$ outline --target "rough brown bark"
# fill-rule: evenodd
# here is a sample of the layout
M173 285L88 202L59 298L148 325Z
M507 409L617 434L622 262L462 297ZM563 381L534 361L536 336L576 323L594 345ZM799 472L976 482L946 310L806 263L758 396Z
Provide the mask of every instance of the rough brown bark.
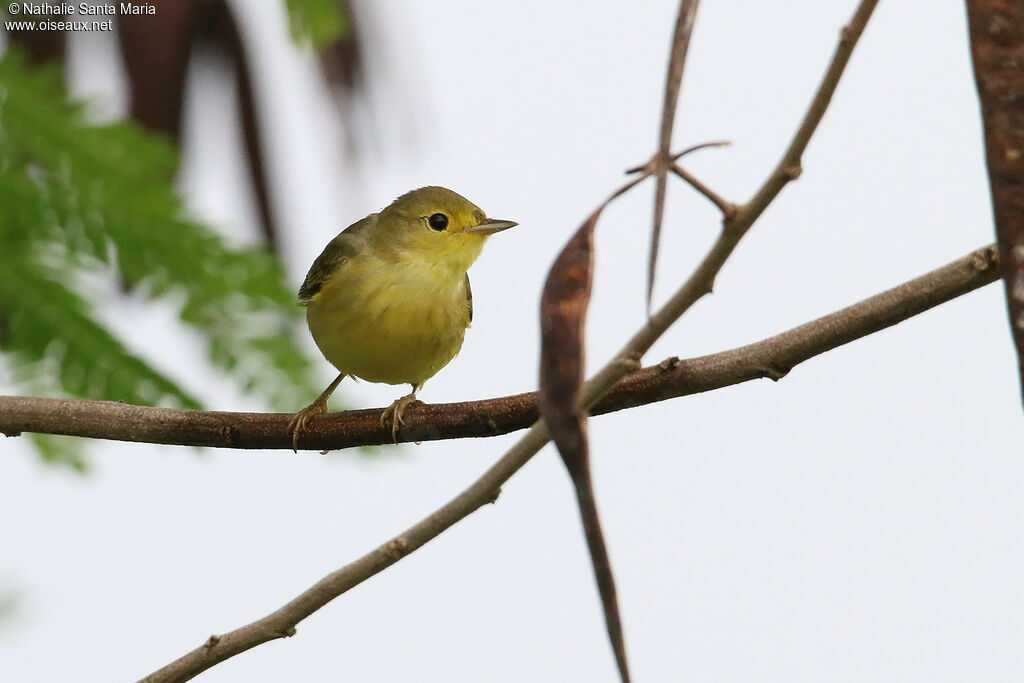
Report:
M1024 0L967 0L972 57L983 122L986 156L1002 273L1006 293L1010 325L1017 349L1022 391L1024 391Z

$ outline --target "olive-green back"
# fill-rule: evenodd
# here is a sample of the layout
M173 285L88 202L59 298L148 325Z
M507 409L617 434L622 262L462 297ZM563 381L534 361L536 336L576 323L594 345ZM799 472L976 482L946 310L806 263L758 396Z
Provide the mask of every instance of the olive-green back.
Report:
M369 227L376 218L377 214L372 214L348 227L329 242L321 253L312 264L298 293L300 305L307 305L321 289L328 278L340 268L357 253L362 241L359 233Z
M315 295L320 291L327 280L332 275L357 253L365 236L360 234L374 222L379 214L372 214L348 227L331 240L311 266L298 292L300 305L308 305ZM469 321L473 320L473 298L468 272L465 277L465 287L466 297L469 308Z

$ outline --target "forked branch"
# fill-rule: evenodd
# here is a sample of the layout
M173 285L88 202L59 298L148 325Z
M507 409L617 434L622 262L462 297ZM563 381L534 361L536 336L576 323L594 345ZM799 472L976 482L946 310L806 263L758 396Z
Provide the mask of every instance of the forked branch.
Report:
M998 264L994 244L975 251L947 265L846 308L765 340L732 350L682 361L674 358L632 374L594 406L593 413L610 412L665 399L717 389L758 378L780 379L798 364L820 354L893 325L998 280ZM543 423L538 423L500 460L466 490L414 526L350 564L336 570L284 606L261 619L226 634L210 637L203 645L142 680L148 683L183 682L224 660L267 641L293 635L298 623L343 593L395 563L487 503L494 501L502 485L550 438ZM509 398L533 401L535 397L531 394Z

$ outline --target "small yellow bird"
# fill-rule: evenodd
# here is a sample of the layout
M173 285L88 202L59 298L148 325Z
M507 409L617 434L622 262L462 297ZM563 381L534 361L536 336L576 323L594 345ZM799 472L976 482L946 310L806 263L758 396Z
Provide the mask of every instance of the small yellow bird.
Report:
M412 385L412 392L395 401L381 416L383 426L390 415L395 442L405 408L416 400L416 392L460 351L473 314L471 289L467 271L490 235L517 225L514 221L488 219L483 211L463 197L443 187L424 187L404 194L381 211L356 222L334 238L313 263L299 291L300 304L306 307L308 325L319 350L341 373L313 403L297 413L291 424L294 450L310 419L327 411L327 400L346 375L374 382Z

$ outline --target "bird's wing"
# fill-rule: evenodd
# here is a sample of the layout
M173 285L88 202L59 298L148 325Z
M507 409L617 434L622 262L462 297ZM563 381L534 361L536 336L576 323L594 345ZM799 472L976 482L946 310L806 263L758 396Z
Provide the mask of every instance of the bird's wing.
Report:
M473 298L469 275L468 276L468 271L465 276L465 286L466 298L468 306L469 322L472 322L473 318Z
M332 275L357 253L364 236L360 234L372 224L378 214L372 214L350 226L333 238L312 264L298 293L300 305L308 305L321 289L328 278Z

